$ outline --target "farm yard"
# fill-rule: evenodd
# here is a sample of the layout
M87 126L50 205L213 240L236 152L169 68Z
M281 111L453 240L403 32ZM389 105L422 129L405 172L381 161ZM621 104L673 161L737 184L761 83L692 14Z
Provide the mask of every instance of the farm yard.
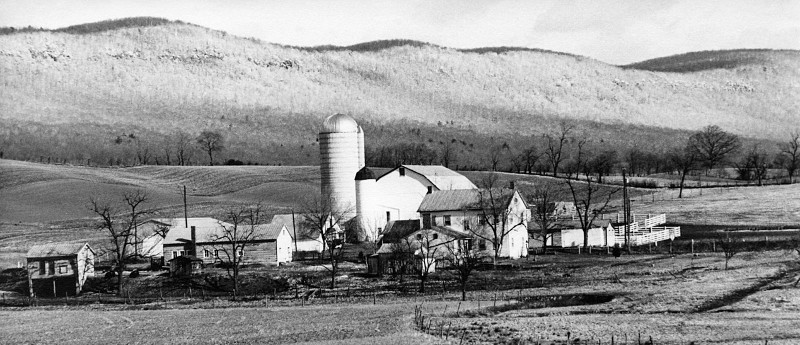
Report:
M295 262L280 267L252 266L243 269L244 297L232 302L229 293L208 283L215 276L224 276L224 269L211 268L191 281L176 280L159 271L147 272L148 263L133 264L142 270L140 277L128 279L124 297L111 296L102 277L96 278L82 297L32 300L3 293L0 331L10 343L40 343L44 338L56 343L106 342L121 343L283 343L399 344L404 343L517 343L564 344L577 342L631 344L652 340L658 344L720 343L747 344L793 344L800 341L800 332L793 325L800 310L800 289L794 287L800 275L800 262L792 240L798 236L800 197L797 185L689 189L680 200L675 189L632 188L631 194L634 213L666 213L670 223L681 225L683 236L670 243L633 248L635 253L616 259L604 249L578 255L574 250L555 251L518 260L503 260L498 271L485 267L474 273L467 285L467 301L461 302L458 284L452 272L443 268L430 276L425 294L418 293L419 279L413 276L366 277L366 266L354 258L342 264L336 290L327 289L328 271L316 262ZM173 217L181 211L180 186L187 185L190 215L211 215L241 203L263 202L271 213L287 212L303 194L318 190L319 167L169 167L95 168L2 160L0 207L0 240L1 290L25 293L15 269L29 246L55 239L101 243L104 235L93 227L86 204L90 197L118 198L122 191L142 189L148 193L157 216ZM731 258L728 271L719 241L726 237L748 240L746 249ZM502 185L516 180L521 187L555 181L551 177L499 173ZM620 210L621 201L613 199L609 217ZM464 172L474 182L487 173ZM619 186L607 185L609 192Z

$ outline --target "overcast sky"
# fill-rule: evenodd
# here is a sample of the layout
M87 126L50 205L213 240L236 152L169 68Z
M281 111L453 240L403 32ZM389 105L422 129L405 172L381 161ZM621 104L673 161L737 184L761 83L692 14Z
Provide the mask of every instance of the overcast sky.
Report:
M305 46L330 44L347 45L373 40L401 38L425 41L449 47L464 48L495 46L515 46L548 49L588 56L613 64L622 64L691 51L744 48L800 49L800 0L652 1L637 0L625 1L539 1L527 0L463 1L407 0L389 1L369 0L201 1L191 0L177 1L149 0L145 1L79 0L72 1L0 0L0 26L29 26L55 28L102 20L138 16L150 16L181 20L242 36L255 37L269 42Z

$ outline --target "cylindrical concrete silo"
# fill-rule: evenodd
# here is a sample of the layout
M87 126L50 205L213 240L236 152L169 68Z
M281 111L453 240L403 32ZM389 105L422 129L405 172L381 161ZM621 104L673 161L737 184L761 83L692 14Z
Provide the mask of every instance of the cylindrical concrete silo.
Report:
M358 136L359 158L359 169L365 166L365 155L364 138L364 134L363 130L361 126L358 126Z
M319 134L321 185L321 194L325 203L331 203L332 209L338 213L343 213L345 217L342 222L347 221L356 214L356 201L355 182L354 178L360 167L359 146L359 127L355 120L345 114L336 114L328 117L324 120L322 128Z
M374 207L375 201L376 186L377 182L374 174L368 167L364 167L359 170L355 176L356 192L356 204L357 216L359 227L358 236L360 241L377 241L378 229L379 224Z

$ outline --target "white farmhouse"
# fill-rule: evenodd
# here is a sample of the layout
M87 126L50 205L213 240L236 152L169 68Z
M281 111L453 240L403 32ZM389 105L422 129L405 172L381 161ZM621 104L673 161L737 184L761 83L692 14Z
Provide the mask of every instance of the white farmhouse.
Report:
M498 257L506 257L514 259L527 256L528 250L528 222L530 218L530 212L527 203L517 190L507 189L463 189L461 190L451 190L433 191L425 195L418 209L422 219L422 229L429 229L439 226L452 228L457 231L471 234L476 243L475 249L482 251L489 256L494 256L492 241L497 237L503 237ZM489 206L492 200L497 207ZM492 234L497 232L498 236Z

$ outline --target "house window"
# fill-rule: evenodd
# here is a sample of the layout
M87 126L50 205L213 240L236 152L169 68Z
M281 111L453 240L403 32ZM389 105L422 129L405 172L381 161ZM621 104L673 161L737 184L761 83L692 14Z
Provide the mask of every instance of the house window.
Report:
M479 239L479 245L478 243L479 250L486 250L487 248L486 244L486 240L485 239L481 239L480 241Z
M422 216L422 225L424 229L429 229L431 226L431 215L428 213L424 213Z
M238 249L237 254L239 257L243 257L243 252L242 250L239 250Z
M470 221L466 219L464 219L463 222L463 229L466 230L470 230Z
M417 240L420 241L422 240L422 236L421 234L417 234L416 237Z
M52 262L48 262L48 274L50 275L54 275L55 273L55 263L53 260Z
M434 233L432 237L434 239L432 240L437 240L438 238L438 234L436 234Z
M46 262L44 261L39 261L39 275L43 275L45 274L46 266Z
M186 251L185 250L181 250L180 252L179 250L179 256L184 256L186 255Z
M444 218L444 225L446 226L450 226L451 224L451 216L449 215L445 215Z
M64 274L68 273L68 266L66 265L59 265L58 269L58 273L60 274Z
M211 256L211 252L205 248L203 257L205 258L209 258Z
M405 168L400 166L399 171L400 176L405 176L406 174Z
M218 259L219 255L219 250L214 250L214 257L217 257Z
M486 225L486 219L483 217L479 217L478 224L482 226L485 225Z
M391 215L390 211L386 211L386 218L387 222L391 221Z
M431 218L431 226L435 226L437 225L436 216L432 215Z
M172 251L172 257L173 259L177 257L178 257L178 252L176 251Z

